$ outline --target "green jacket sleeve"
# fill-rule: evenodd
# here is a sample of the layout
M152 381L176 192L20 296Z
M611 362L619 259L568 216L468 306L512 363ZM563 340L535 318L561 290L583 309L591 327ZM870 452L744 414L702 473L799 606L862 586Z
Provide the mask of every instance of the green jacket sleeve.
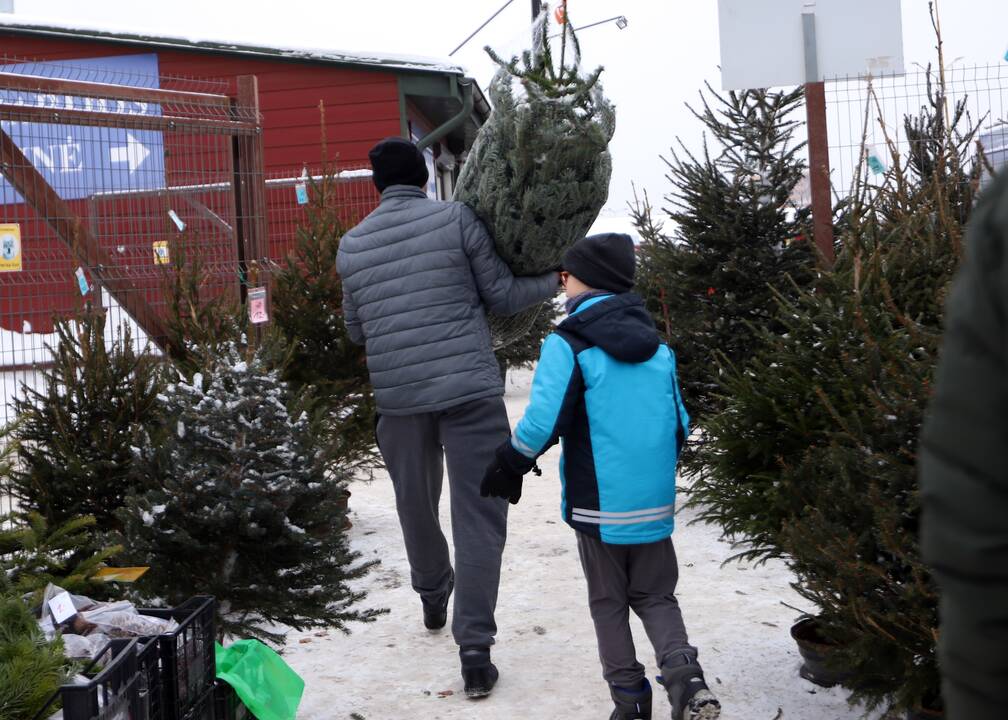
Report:
M919 458L922 508L922 552L941 589L939 655L943 676L943 692L948 720L1004 720L1008 706L1008 174L988 191L974 212L967 235L966 256L947 303L945 338L933 396L922 435Z

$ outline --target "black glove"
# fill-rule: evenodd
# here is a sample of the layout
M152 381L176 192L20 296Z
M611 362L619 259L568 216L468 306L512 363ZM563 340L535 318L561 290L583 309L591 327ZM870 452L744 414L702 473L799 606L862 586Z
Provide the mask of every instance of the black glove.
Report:
M524 456L513 447L509 439L496 450L494 461L488 466L480 487L480 493L482 497L496 497L508 499L511 504L517 504L521 496L522 482L522 476L535 467L535 461Z

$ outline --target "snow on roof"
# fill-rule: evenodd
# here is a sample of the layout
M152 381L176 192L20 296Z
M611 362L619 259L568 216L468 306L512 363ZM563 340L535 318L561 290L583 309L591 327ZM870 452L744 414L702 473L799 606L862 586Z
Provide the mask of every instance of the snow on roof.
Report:
M134 29L78 22L62 22L48 18L4 14L0 19L0 28L35 34L92 38L106 41L136 43L159 46L180 47L215 52L276 57L348 65L363 65L388 69L455 74L465 74L464 68L446 59L368 51L346 52L334 49L302 47L291 45L267 46L218 37L155 35Z

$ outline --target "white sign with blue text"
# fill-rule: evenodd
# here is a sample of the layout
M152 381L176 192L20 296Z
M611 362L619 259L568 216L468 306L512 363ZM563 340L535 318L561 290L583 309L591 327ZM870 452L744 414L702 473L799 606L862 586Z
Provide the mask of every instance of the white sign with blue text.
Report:
M163 135L158 131L52 123L0 121L0 125L63 200L72 200L90 197L96 194L164 188L165 180ZM159 86L158 61L156 54L143 54L54 62L42 62L0 66L4 72L152 88ZM159 116L162 108L156 103L96 98L15 90L0 90L0 103L12 106L50 108L55 112L62 110L76 110L124 115ZM0 205L19 202L23 199L4 179L0 177Z

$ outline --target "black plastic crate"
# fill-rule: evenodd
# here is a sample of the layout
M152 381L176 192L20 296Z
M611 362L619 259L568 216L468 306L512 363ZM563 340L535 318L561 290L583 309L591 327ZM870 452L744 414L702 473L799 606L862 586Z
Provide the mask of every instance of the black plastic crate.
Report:
M49 717L57 701L62 702L62 717L66 720L141 720L140 690L149 682L149 669L152 658L156 687L157 683L157 645L137 639L124 640L114 640L107 644L80 674L88 678L88 682L63 685L59 690L35 716L36 720ZM148 669L142 668L139 652L145 653L143 657Z
M251 713L238 696L230 684L222 680L217 680L215 684L214 696L215 716L216 720L255 720L255 716Z
M189 706L182 720L219 720L215 714L215 690L212 685L208 690L193 703Z
M210 720L213 712L212 693L216 672L214 642L215 638L215 600L208 596L197 596L177 607L166 609L141 609L142 614L155 617L175 619L180 625L174 631L157 636L161 666L160 717L150 720L203 720L204 716L193 714L205 705L210 707Z
M132 720L164 720L162 698L163 686L160 657L160 646L156 637L141 638L136 650L138 671L137 688L138 702L137 711Z

